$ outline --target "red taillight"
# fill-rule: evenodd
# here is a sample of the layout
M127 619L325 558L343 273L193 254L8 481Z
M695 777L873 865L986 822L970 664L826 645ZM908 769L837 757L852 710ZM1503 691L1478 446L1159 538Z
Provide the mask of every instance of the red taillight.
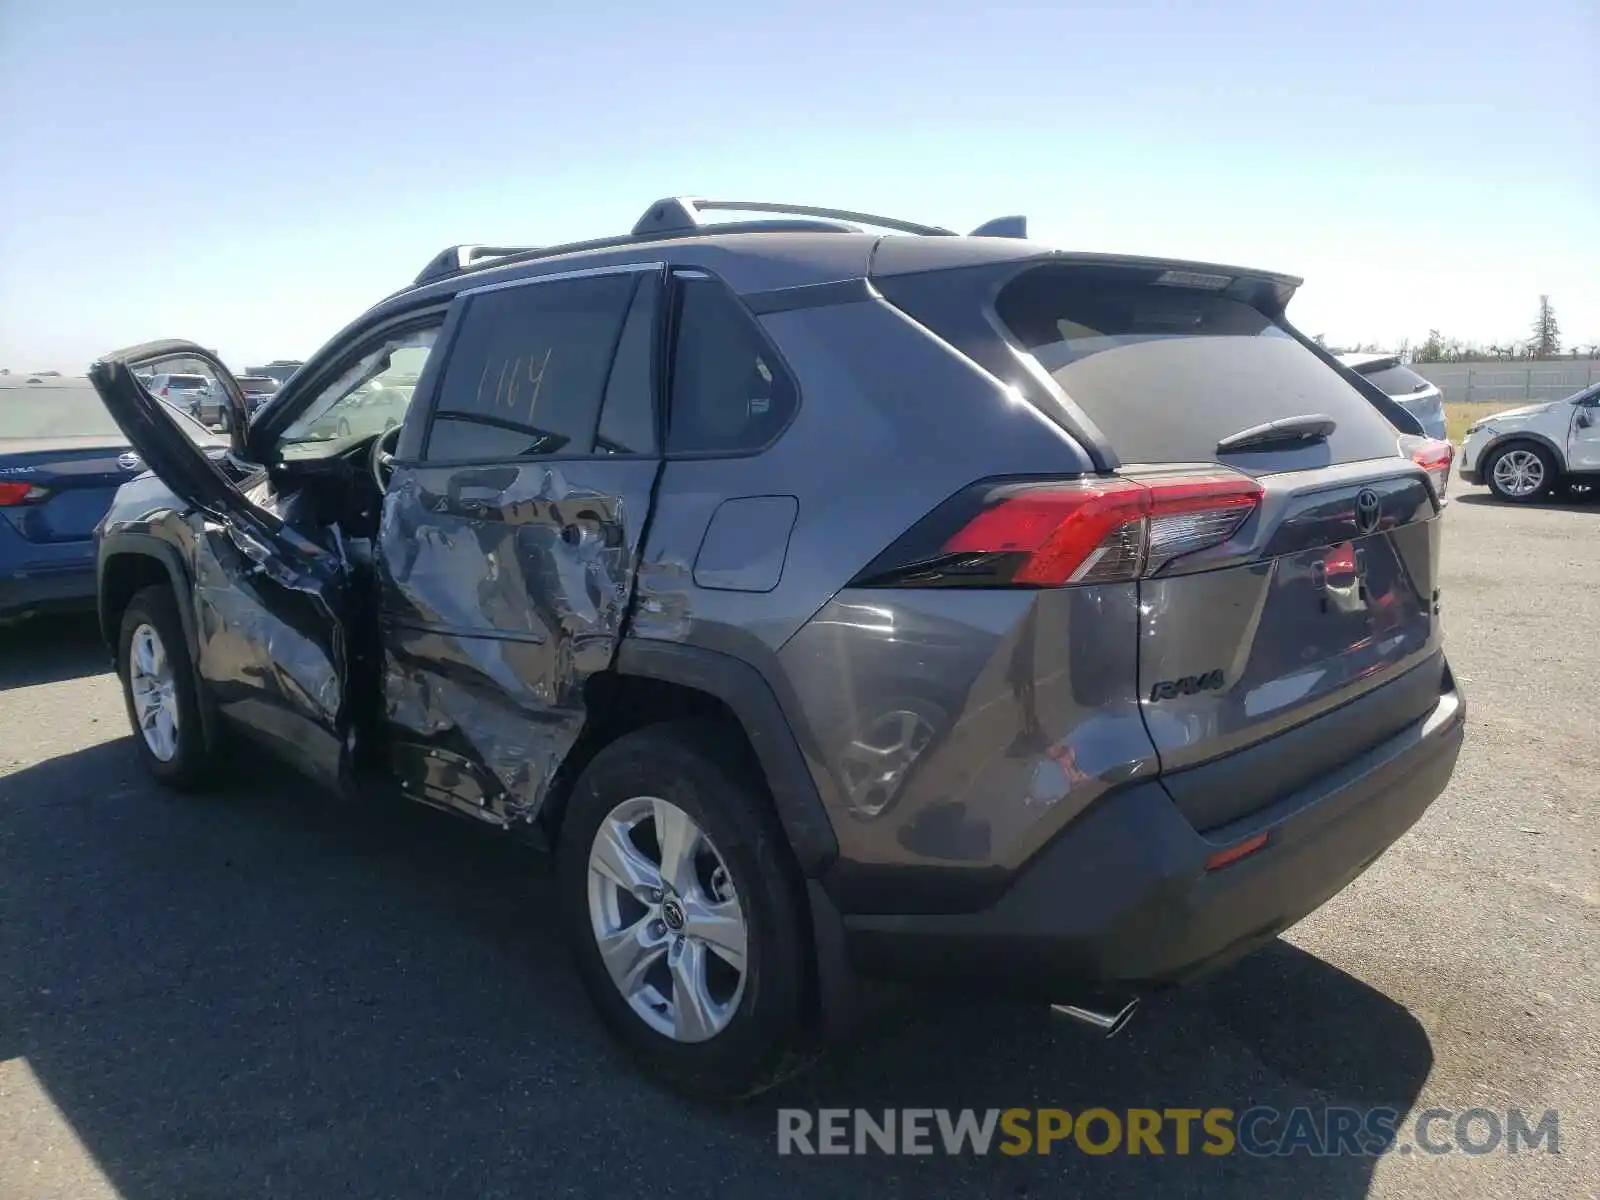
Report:
M24 482L0 481L0 506L14 506L36 502L48 495L48 489L40 486Z
M1409 435L1400 438L1400 452L1409 458L1427 473L1436 495L1441 501L1445 499L1455 449L1451 442Z
M170 398L170 387L164 386L159 390L159 395L164 398Z
M1021 556L1008 582L1043 586L1128 580L1151 574L1177 558L1226 541L1238 530L1259 502L1263 489L1253 480L1230 472L1146 478L1140 481L1112 478L1027 488L1003 497L968 521L941 548L945 555Z

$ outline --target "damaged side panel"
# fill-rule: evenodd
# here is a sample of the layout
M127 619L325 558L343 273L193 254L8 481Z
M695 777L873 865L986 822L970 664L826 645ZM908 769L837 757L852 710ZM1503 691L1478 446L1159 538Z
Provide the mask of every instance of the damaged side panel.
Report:
M378 552L384 651L383 688L395 769L408 793L503 824L535 818L552 778L581 732L586 716L585 683L612 664L630 603L643 524L659 464L655 459L595 459L482 466L399 466L385 504Z

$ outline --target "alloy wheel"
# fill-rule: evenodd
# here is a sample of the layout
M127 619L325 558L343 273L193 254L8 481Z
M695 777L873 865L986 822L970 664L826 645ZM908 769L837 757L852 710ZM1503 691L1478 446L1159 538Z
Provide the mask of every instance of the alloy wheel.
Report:
M1539 491L1545 481L1545 466L1540 456L1532 450L1517 448L1508 451L1499 457L1493 466L1492 477L1497 490L1508 496L1520 498L1532 495Z
M129 686L139 730L149 750L161 762L170 762L178 752L179 712L171 660L159 634L151 624L143 623L134 630L129 647Z
M658 797L638 796L616 805L596 829L588 858L588 904L592 930L609 976L634 1012L651 1028L675 1041L690 1043L706 1041L725 1029L739 1008L747 973L747 924L730 872L710 838L683 809Z

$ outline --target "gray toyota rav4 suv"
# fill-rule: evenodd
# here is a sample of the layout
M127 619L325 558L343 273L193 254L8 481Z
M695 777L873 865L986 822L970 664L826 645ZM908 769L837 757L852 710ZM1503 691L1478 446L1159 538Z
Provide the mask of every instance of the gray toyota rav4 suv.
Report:
M802 1064L878 982L982 987L1115 1029L1141 996L1208 971L1268 940L1344 887L1411 825L1447 784L1463 738L1464 703L1442 651L1438 558L1450 449L1285 320L1297 279L1229 266L1058 251L1026 240L1017 217L963 235L899 220L804 206L670 199L652 205L629 235L554 247L454 247L328 342L254 421L220 361L188 341L135 346L93 365L95 387L154 472L124 486L99 530L99 603L143 761L159 780L188 789L216 776L230 734L245 733L334 791L373 807L412 798L548 845L555 853L562 922L583 979L608 1027L658 1076L699 1095L748 1095ZM196 451L138 379L170 359L206 361L231 396L232 471ZM393 415L392 429L339 417L369 408Z

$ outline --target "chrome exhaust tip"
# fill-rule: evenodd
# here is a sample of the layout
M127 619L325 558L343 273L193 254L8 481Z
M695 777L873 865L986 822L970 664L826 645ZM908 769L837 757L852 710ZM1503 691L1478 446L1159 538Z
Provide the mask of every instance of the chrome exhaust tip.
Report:
M1139 1005L1137 998L1128 1000L1117 1008L1064 1004L1053 1004L1050 1009L1056 1014L1099 1030L1107 1038L1114 1036L1130 1021Z

